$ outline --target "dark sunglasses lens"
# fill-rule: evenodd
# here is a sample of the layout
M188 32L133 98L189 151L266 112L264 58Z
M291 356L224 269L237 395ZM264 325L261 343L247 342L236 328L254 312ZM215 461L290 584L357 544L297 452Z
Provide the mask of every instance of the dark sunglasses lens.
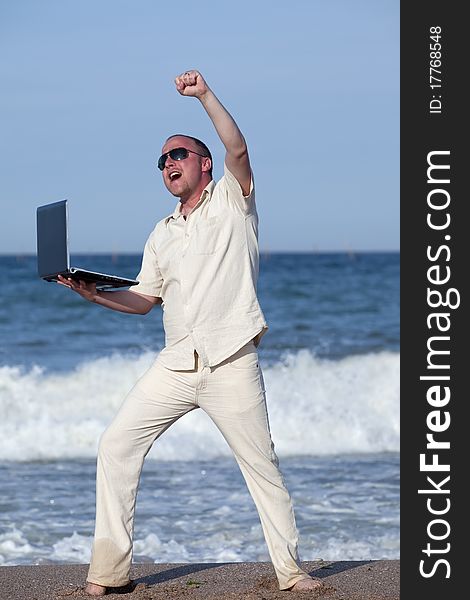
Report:
M177 148L171 150L167 153L162 155L159 159L157 164L159 169L162 170L164 169L168 155L173 160L179 161L185 159L189 156L189 151L184 148Z
M167 156L167 154L165 154L161 156L160 157L158 160L157 165L160 170L163 170L166 162Z
M189 156L189 153L187 149L183 148L178 148L171 150L169 153L169 155L172 159L177 161L185 159Z

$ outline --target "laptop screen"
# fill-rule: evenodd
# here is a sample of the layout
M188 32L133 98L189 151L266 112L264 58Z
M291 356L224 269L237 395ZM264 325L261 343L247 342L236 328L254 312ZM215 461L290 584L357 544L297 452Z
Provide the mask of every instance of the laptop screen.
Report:
M66 271L69 267L68 251L67 246L67 213L66 200L62 200L57 202L42 206L37 208L37 253L38 273L40 277L51 275Z

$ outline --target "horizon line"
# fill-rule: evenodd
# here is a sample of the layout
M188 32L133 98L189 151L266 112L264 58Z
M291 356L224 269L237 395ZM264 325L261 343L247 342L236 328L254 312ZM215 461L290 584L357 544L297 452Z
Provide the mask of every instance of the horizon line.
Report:
M260 255L267 254L355 254L391 253L400 253L400 248L396 249L314 249L308 250L296 249L284 250L276 249L272 250L268 249L260 249ZM125 255L129 256L142 255L142 250L136 251L120 251L106 250L76 251L70 253L71 256L90 255L116 256ZM32 257L37 256L37 252L33 251L0 251L0 256Z

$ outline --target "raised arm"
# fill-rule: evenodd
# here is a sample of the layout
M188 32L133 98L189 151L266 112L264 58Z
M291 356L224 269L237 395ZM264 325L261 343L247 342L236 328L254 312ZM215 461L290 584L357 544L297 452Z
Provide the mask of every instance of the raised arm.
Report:
M228 168L233 174L241 186L244 195L248 195L250 190L251 171L247 147L244 137L233 118L218 99L199 72L195 70L186 72L175 78L176 88L181 95L196 97L200 101L211 120L226 150L225 161Z
M131 292L127 290L108 292L96 290L96 284L75 281L70 278L65 278L59 275L59 283L71 289L90 302L95 303L109 309L121 312L133 314L146 314L157 304L161 304L161 299L135 292Z

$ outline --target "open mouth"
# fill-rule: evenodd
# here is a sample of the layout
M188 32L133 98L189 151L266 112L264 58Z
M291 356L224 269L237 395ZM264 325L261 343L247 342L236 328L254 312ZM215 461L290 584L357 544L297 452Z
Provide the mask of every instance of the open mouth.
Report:
M171 171L168 176L171 182L172 182L180 178L182 174L181 172L177 171Z

